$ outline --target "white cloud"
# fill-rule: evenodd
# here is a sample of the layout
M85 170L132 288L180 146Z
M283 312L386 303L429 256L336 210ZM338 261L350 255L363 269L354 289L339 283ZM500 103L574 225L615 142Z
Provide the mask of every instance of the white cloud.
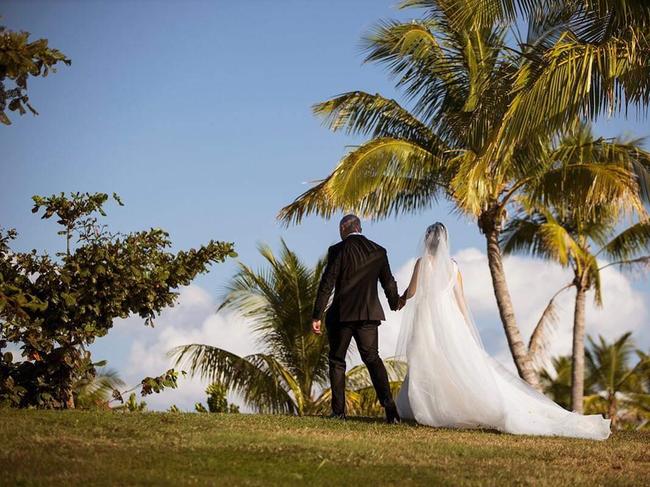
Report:
M157 376L173 366L172 360L167 356L167 352L177 346L194 343L212 345L240 355L247 355L257 350L247 321L230 312L216 312L216 304L209 294L199 286L192 285L181 289L178 303L175 307L166 309L156 321L154 329L147 329L141 325L142 320L137 317L131 317L115 326L123 333L132 336L127 366L117 368L128 372L122 374L128 384L135 384L146 376ZM200 401L205 403L205 388L208 382L190 376L179 379L179 389L171 389L144 398L150 408L155 410L166 409L173 403L183 410L193 410L194 403Z
M528 340L543 310L554 293L572 280L571 271L562 268L558 265L538 259L519 256L505 257L504 266L508 285L511 292L518 322L524 339ZM647 321L648 313L645 303L647 296L633 288L629 279L622 273L614 268L608 268L602 272L602 291L604 303L602 308L597 308L593 301L593 293L588 294L586 333L593 336L601 335L610 340L627 331L634 331L638 346L644 346L642 328ZM512 362L498 314L485 253L475 248L468 248L455 253L455 258L463 275L465 293L485 346L492 355L506 365L512 367ZM551 342L551 355L557 355L571 353L574 290L570 288L557 299L558 325ZM390 313L386 323L381 329L381 349L385 357L394 353L400 318L399 313ZM396 275L400 290L406 286L414 263L412 259L400 268Z
M145 328L138 316L120 322L106 339L118 347L123 347L126 339L130 345L127 357L120 363L108 356L111 366L118 369L128 384L135 384L146 375L158 375L173 365L165 353L175 346L192 343L210 344L241 355L260 351L251 332L250 323L235 314L227 312L216 313L216 303L210 294L199 286L192 285L181 290L178 304L162 313L153 329ZM590 293L587 308L587 333L595 336L601 334L611 340L626 331L634 331L638 345L647 348L650 339L641 326L647 321L648 313L643 293L633 288L629 279L615 268L608 268L602 275L604 307L597 310ZM523 336L527 340L548 300L556 290L571 280L571 273L552 263L526 257L515 256L504 259L505 271ZM463 274L465 292L483 340L489 353L506 365L513 367L497 311L485 254L476 248L466 248L456 253L455 257ZM185 410L193 410L193 403L205 400L205 383L197 379L182 378L178 389L152 395L145 398L151 409L166 409L173 403ZM569 289L558 301L559 325L553 339L551 349L553 354L567 354L571 347L571 330L574 292ZM380 328L380 354L384 358L394 355L401 321L401 314L389 311L384 301L387 319ZM398 268L396 277L400 291L408 284L414 263L413 259ZM351 365L361 362L353 345L349 359Z

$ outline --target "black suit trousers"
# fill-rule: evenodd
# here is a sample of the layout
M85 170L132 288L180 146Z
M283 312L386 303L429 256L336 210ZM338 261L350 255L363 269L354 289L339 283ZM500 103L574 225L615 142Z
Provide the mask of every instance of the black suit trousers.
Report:
M387 373L384 365L378 354L378 328L380 321L359 321L357 322L349 322L327 323L327 330L330 349L329 354L329 371L332 395L332 413L337 414L345 414L345 390L346 356L351 339L354 338L362 360L368 369L370 377L380 403L384 407L393 403Z

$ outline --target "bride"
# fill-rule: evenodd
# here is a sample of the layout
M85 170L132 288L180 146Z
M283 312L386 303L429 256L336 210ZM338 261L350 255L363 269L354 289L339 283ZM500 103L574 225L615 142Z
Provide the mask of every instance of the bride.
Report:
M488 355L483 346L464 297L461 275L455 262L450 258L447 231L441 222L427 228L422 256L417 262L408 288L402 300L413 298L413 303L407 306L398 342L398 354L406 357L409 371L397 398L397 407L402 418L413 419L422 424L440 427L475 428L492 428L512 434L553 435L604 440L610 435L610 422L597 415L585 416L565 410L506 369Z

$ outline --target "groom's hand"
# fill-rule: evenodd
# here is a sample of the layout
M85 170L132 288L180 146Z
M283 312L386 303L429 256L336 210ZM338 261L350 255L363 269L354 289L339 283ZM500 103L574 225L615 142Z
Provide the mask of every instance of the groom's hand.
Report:
M313 320L312 323L312 332L317 335L320 335L321 333L321 320Z

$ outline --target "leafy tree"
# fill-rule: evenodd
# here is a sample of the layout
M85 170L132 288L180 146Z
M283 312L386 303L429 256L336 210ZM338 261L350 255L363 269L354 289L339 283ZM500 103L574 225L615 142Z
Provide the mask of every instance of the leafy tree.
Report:
M170 413L181 413L182 411L174 404L173 404L168 408L167 412Z
M308 267L283 243L278 257L265 245L259 248L269 267L258 272L240 262L238 272L228 287L221 309L226 308L232 309L253 321L253 329L264 352L241 357L226 350L204 344L192 344L178 347L169 353L176 358L176 365L189 365L189 373L223 385L225 389L232 390L241 395L245 402L260 412L285 413L302 415L320 412L326 409L329 403L327 390L318 394L328 381L328 343L325 335L318 336L311 333L311 314L324 264L320 259L313 268ZM360 406L361 396L352 389L348 395L348 411L356 411ZM358 367L350 371L348 378L362 376ZM392 378L394 374L389 362L387 366ZM352 379L347 386L355 387ZM367 379L363 386L370 385Z
M624 208L642 208L639 194L642 183L647 183L650 156L634 145L601 139L594 140L586 147L576 147L566 138L558 145L558 127L535 123L523 124L515 140L505 126L534 108L519 102L522 75L532 76L530 55L534 54L536 20L531 17L530 39L522 40L499 21L488 22L470 15L459 21L459 4L469 5L471 1L405 1L403 6L427 6L427 16L419 21L381 23L366 39L367 61L385 64L412 108L405 108L392 99L359 91L349 92L315 106L314 110L332 130L371 136L370 140L345 155L331 174L282 210L279 217L287 223L298 222L312 212L328 218L338 211L352 211L376 219L427 209L441 197L447 197L459 212L475 220L484 238L495 297L513 359L520 375L535 387L539 384L530 354L519 329L504 271L499 240L507 215L515 210L521 198L547 204L567 204L584 207L588 210L606 201ZM565 156L580 151L585 154L600 154L599 165L590 164L591 159Z
M29 42L29 32L13 32L0 25L0 122L10 126L11 122L5 110L17 112L22 116L28 110L35 115L39 114L30 103L27 93L27 82L29 77L46 77L50 71L55 72L57 63L61 62L67 65L71 64L70 60L62 53L56 49L49 48L47 38Z
M0 233L0 354L9 342L17 344L22 351L23 361L15 362L11 354L6 353L0 368L0 399L10 400L15 406L74 407L73 385L82 373L86 378L95 374L90 354L86 349L96 338L106 335L117 318L125 318L134 313L144 318L147 325L153 326L155 317L162 309L176 303L178 286L188 285L196 275L207 271L209 265L235 255L232 244L212 241L197 249L172 253L168 250L171 244L167 233L159 229L124 234L112 234L97 221L97 214L104 215L103 206L108 199L106 194L73 193L69 196L62 194L49 197L34 197L34 214L42 210L44 219L56 217L66 241L66 250L53 258L46 254L13 251L8 247L16 232ZM160 381L141 385L154 388L175 382L174 370Z
M239 413L239 407L234 404L229 404L227 398L227 388L221 384L216 382L209 385L206 389L208 409L199 402L195 403L195 411L201 413Z

